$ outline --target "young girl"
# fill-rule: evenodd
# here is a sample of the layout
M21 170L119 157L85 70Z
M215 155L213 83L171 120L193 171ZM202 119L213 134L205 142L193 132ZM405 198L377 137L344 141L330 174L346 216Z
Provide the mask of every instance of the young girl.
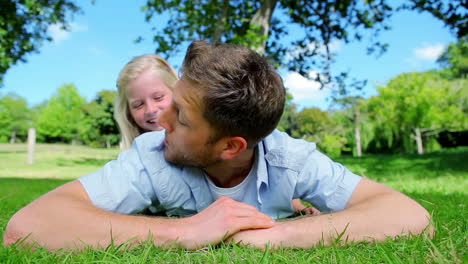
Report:
M168 62L158 55L149 54L137 57L131 60L120 72L117 83L118 91L117 98L115 104L115 111L114 116L117 122L122 135L121 148L125 150L129 148L136 137L145 132L154 131L163 129L158 122L159 117L164 109L170 105L172 98L172 90L179 77L176 72ZM307 214L318 214L320 213L315 207L306 207L301 203L299 199L293 199L292 204L296 212L301 212Z
M128 149L136 137L145 132L159 130L163 129L158 122L159 117L162 111L170 105L172 98L172 89L177 81L178 77L177 73L169 63L161 57L157 55L150 54L137 57L131 60L120 72L117 83L118 91L117 98L115 104L115 111L114 116L118 124L122 137L121 146L123 150Z

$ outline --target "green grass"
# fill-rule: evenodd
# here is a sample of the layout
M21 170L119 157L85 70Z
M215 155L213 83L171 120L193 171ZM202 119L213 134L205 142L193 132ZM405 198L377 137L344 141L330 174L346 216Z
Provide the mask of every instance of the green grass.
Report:
M147 243L130 250L122 246L112 246L101 250L89 249L78 252L60 252L51 253L41 249L32 251L27 249L7 248L0 248L0 263L406 263L467 263L468 219L467 207L468 189L468 147L454 150L428 154L422 156L412 155L377 155L360 158L344 157L337 159L357 173L384 183L414 198L432 213L437 235L431 240L424 236L391 239L382 243L351 243L344 246L338 244L330 247L318 247L308 250L291 249L269 250L264 251L240 247L236 245L223 245L196 251L187 251L178 249L164 250ZM72 179L97 169L109 159L116 157L118 150L104 150L76 146L54 145L39 145L35 165L26 165L26 154L23 146L0 145L0 236L2 237L7 221L17 210L48 191Z

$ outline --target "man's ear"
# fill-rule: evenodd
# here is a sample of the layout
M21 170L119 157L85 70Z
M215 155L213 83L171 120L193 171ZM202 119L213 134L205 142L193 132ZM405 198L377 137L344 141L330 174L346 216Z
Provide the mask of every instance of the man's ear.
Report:
M221 158L225 160L234 158L236 156L240 153L247 148L247 141L242 137L229 137L225 139L223 149L221 154Z

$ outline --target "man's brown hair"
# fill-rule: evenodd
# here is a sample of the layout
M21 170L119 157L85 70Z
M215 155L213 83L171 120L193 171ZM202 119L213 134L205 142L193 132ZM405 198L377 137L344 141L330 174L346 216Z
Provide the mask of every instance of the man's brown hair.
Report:
M216 131L211 140L215 141L224 136L241 136L247 140L249 149L253 147L261 140L273 131L280 119L284 109L285 99L285 90L281 78L266 58L243 46L223 43L208 43L202 40L196 40L189 46L182 66L182 79L187 81L202 91L202 112L204 117Z

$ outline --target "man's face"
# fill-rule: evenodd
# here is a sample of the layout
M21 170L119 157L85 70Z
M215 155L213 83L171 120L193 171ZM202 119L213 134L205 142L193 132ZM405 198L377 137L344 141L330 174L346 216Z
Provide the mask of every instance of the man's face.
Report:
M213 134L212 129L206 120L202 117L202 109L200 91L186 80L179 80L176 85L173 92L173 97L171 105L164 111L160 119L160 123L166 130L165 147L164 154L167 161L177 165L185 165L205 168L218 163L222 160L220 158L221 148L219 142L210 142L210 136Z

